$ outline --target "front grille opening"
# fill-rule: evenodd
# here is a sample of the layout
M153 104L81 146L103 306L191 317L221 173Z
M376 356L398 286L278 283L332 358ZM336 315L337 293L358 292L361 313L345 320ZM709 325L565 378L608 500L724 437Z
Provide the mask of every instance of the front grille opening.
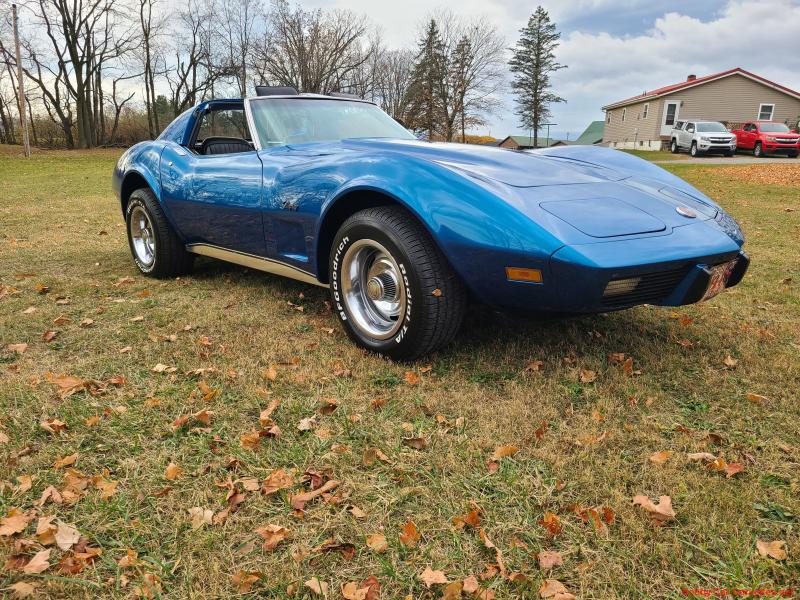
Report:
M628 277L613 278L607 285L603 293L602 306L609 307L631 306L641 304L656 304L669 297L686 275L689 270L685 267L681 268Z

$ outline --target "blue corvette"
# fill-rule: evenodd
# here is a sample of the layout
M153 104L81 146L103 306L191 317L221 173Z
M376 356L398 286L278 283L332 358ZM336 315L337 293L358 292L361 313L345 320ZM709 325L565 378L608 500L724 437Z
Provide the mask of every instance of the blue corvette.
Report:
M399 359L412 359L439 348L455 337L469 300L501 308L576 313L606 312L643 304L674 306L702 301L740 282L749 264L740 227L722 208L689 184L650 163L624 153L600 147L569 146L528 153L495 148L420 141L371 102L349 97L299 94L292 88L259 87L256 98L206 101L177 117L155 141L140 143L122 154L112 178L126 222L131 252L140 272L155 277L173 277L190 271L195 255L205 255L330 288L333 309L350 337L360 346Z

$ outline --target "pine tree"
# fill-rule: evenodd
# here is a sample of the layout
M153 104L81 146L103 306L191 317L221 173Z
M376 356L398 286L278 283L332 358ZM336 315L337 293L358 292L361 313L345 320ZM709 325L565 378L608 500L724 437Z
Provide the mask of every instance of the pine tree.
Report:
M443 112L440 91L440 87L446 76L447 61L444 43L435 19L431 20L419 44L419 50L416 56L408 93L407 112L409 116L408 126L413 129L426 132L429 139L433 139L434 135L441 129Z
M527 26L520 30L521 37L513 51L513 56L509 63L510 70L514 75L512 86L516 96L516 113L519 117L523 127L533 131L533 146L538 147L538 131L543 123L550 117L550 104L566 101L551 90L550 74L567 67L556 62L554 53L559 44L560 35L546 10L539 6L530 17Z

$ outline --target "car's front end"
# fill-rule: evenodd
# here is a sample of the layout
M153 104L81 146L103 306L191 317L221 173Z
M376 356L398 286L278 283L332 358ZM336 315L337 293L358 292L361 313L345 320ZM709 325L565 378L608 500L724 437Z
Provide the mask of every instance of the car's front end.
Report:
M700 151L706 153L732 153L736 151L737 145L736 135L725 133L702 133L697 136L697 143Z
M763 136L763 151L768 154L774 154L796 156L800 151L800 134L775 134L765 133Z
M453 235L441 236L446 254L478 300L489 305L520 310L584 313L608 312L643 304L677 306L707 299L740 282L750 262L742 248L744 240L738 225L724 210L692 186L656 166L626 154L609 149L569 147L534 152L526 176L518 170L518 153L507 155L507 171L498 163L472 164L441 161L472 178L504 205L491 206L486 199L475 204L486 210L480 238L461 239ZM489 234L496 223L503 223L507 237Z

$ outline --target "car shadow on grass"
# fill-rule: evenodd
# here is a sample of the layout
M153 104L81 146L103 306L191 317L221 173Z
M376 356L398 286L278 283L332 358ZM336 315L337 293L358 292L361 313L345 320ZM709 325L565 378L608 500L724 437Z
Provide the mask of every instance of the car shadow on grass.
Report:
M642 352L658 352L671 338L669 308L655 308L649 313L636 308L611 313L597 314L507 312L480 305L471 305L455 341L435 354L438 361L466 363L490 359L499 364L525 363L535 359L549 357L572 357L579 359L587 355L605 358L607 352L623 351L633 355ZM331 327L340 327L333 314L327 308L329 297L327 289L233 264L202 257L195 262L192 278L199 282L212 283L225 281L246 289L261 289L266 295L275 294L278 298L296 302L300 298L310 312L327 315ZM424 357L418 361L421 365L431 359Z

